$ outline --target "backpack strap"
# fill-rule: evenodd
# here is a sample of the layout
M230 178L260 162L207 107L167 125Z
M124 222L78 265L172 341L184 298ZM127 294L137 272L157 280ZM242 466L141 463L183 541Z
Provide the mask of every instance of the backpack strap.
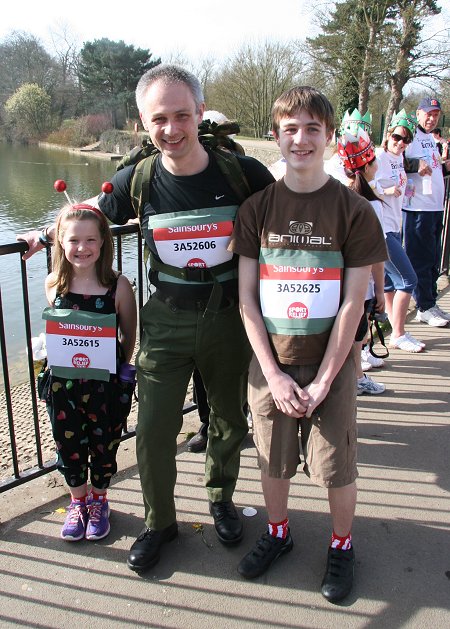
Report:
M150 265L152 270L164 273L185 281L204 282L209 282L213 281L212 289L205 311L209 311L215 314L218 312L223 294L223 288L217 276L226 272L237 268L238 262L238 258L235 254L232 259L228 261L210 268L197 268L187 267L181 268L166 264L156 259L154 255L150 252Z
M156 149L155 152L142 160L137 164L132 177L130 193L133 207L137 217L141 218L143 205L150 199L150 188L155 169L156 159L159 153Z
M233 256L232 259L215 266L206 268L184 267L177 267L160 262L151 252L150 255L151 269L164 273L181 280L197 282L208 282L215 281L217 276L234 269L237 268L237 256Z
M217 147L217 148L211 150L222 173L237 196L239 205L253 193L246 178L239 161L235 154Z
M211 268L204 269L190 268L181 268L166 264L156 259L145 243L144 252L144 258L145 262L150 256L150 266L152 270L164 273L173 277L187 281L206 282L214 282L206 310L216 313L222 300L223 290L221 284L217 278L218 275L237 268L238 262L237 256L226 262ZM150 189L155 170L157 156L159 153L156 148L149 156L143 159L137 164L133 174L130 191L132 203L137 217L141 218L143 205L150 199ZM239 204L243 202L252 192L238 159L233 153L216 147L210 149L221 171L237 197Z

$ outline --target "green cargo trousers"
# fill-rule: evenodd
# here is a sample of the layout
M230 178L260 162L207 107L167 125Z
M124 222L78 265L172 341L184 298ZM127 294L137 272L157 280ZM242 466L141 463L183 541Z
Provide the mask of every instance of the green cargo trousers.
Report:
M239 471L241 443L249 430L242 406L246 398L247 379L251 350L240 316L237 304L223 309L216 314L200 311L178 309L152 297L141 310L142 338L136 361L138 379L139 408L136 435L137 458L144 501L146 526L159 531L176 521L174 491L177 473L176 466L177 438L183 423L182 410L189 382L195 366L199 369L206 389L211 410L206 456L205 479L209 501L231 501Z

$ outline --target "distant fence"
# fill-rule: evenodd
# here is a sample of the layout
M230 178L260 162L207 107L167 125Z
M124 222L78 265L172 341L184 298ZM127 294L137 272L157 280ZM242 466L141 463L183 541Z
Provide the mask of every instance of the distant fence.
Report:
M442 250L440 268L441 274L449 274L450 245L450 175L444 178L445 185L444 218L442 241Z

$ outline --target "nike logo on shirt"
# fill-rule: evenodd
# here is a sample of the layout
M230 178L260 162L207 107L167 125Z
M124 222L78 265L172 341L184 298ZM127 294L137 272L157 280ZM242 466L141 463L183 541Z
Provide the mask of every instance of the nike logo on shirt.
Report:
M223 194L221 195L215 195L215 200L218 200L224 197L225 195Z

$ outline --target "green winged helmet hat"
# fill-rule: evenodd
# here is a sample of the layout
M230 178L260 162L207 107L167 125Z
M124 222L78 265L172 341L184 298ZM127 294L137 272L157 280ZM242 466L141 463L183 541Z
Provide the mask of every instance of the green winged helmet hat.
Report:
M339 132L341 135L347 132L351 133L353 135L357 135L358 128L364 129L367 133L371 134L372 124L372 114L368 111L362 116L356 108L350 114L349 110L346 111L341 124Z
M399 126L404 127L409 130L413 137L418 124L418 120L414 114L407 114L404 108L403 109L397 113L394 113L389 128L390 130L395 128Z

